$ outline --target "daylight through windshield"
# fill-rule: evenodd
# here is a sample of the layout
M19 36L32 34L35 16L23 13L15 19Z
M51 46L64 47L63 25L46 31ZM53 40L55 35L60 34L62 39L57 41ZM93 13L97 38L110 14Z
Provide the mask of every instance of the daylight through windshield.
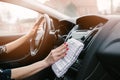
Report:
M120 0L47 0L43 1L41 0L37 0L39 1L50 7L51 7L57 10L62 13L72 17L80 16L88 14L97 14L108 15L115 14L113 15L120 14L120 9L119 11L120 6L119 3L120 5Z
M64 13L62 14L72 17L70 18L75 17L79 17L85 15L92 14L92 15L96 14L103 15L119 15L120 13L120 9L119 11L120 6L119 3L120 5L120 0L25 0L29 2L35 1L33 2L36 3L40 4L41 3L56 10L61 13ZM30 9L25 8L21 6L18 6L13 4L2 2L0 2L0 7L1 5L0 10L0 35L9 35L24 33L28 32L30 29L34 24L39 15L41 15L41 13L39 13Z

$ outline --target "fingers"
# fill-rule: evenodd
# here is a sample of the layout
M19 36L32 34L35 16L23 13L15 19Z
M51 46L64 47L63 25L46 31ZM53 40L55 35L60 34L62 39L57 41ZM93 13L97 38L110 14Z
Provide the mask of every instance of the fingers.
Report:
M64 55L64 57L67 52L67 49L64 49L62 50L59 52L58 52L57 56L59 56Z
M67 49L68 45L69 44L65 43L63 44L57 48L56 49L57 52L59 52L66 48L67 50L68 48Z
M64 58L67 54L66 53L62 53L62 54L58 56L57 60Z
M63 44L57 48L55 49L54 50L55 55L60 58L64 57L65 56L67 51L68 51L68 45L65 43Z
M68 49L66 48L65 48L60 51L56 53L56 55L57 59L55 60L58 60L66 56L67 54Z
M49 58L46 58L50 60L47 60L49 63L52 64L54 63L65 56L66 55L66 52L67 50L65 50L63 49L63 51L60 51L60 52L56 52L56 50L52 50L50 56L48 56ZM50 56L52 56L50 57ZM51 58L51 59L50 59ZM51 61L51 62L50 61Z
M54 63L65 56L67 52L68 48L68 45L65 43L63 44L57 48L52 50L50 53L44 60L50 65Z
M34 27L32 28L34 29L38 29L39 25L41 24L44 19L42 16L42 18L40 17L35 23Z

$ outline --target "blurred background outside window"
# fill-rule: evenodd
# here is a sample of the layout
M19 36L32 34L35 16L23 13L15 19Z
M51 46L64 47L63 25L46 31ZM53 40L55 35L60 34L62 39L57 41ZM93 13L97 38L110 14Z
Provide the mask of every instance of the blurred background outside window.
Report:
M80 16L89 14L93 14L108 15L119 15L120 13L120 0L46 0L46 2L44 4L53 8L64 14L75 17L76 16ZM39 1L41 0L37 0Z
M73 17L79 17L85 15L95 14L102 15L119 15L120 13L120 0L33 0L36 2L41 3L52 8L53 8L58 11L66 15ZM34 24L36 20L40 14L40 13L34 11L23 7L7 3L1 2L0 3L0 35L12 35L25 33L29 31L29 30ZM30 1L32 0L28 0Z
M33 26L35 22L39 15L40 14L32 10L19 6L7 3L1 2L0 3L0 36L10 35L14 35L21 34L28 32Z

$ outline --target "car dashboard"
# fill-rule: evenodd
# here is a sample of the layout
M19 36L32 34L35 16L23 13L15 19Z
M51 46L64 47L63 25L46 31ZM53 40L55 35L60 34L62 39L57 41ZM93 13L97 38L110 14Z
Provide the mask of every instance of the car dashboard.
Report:
M70 38L74 38L83 42L85 46L84 47L84 48L80 54L77 60L70 68L66 74L64 75L63 80L67 79L68 80L119 80L120 76L119 77L120 71L119 56L119 21L120 21L119 17L105 18L98 16L84 16L76 19L76 23L70 31L68 31L66 38L63 40L66 40Z
M87 51L91 45L94 40L96 36L101 30L102 27L108 20L105 18L93 15L89 15L91 16L84 16L76 19L76 23L72 22L72 19L71 21L69 20L63 20L59 22L59 37L61 41L62 44L64 42L71 38L77 39L78 40L84 43L85 47L84 45L84 48L80 54L79 57L73 65L72 65L64 76L64 77L60 79L64 80L77 80L75 79L79 80L83 80L86 76L91 75L92 71L95 71L93 70L95 67L91 70L91 72L89 72L90 70L87 71L88 74L86 74L86 72L82 71L83 67L85 68L86 66L86 64L84 64L84 60L86 60L85 58L88 53ZM56 80L61 80L58 78L56 77ZM84 76L83 73L85 73L85 74ZM86 63L88 63L87 61ZM89 68L91 68L90 66Z
M119 38L119 18L107 18L96 15L87 15L89 16L84 16L77 18L73 19L61 20L60 21L56 20L53 19L54 27L55 25L54 30L51 30L53 34L51 35L53 36L50 41L54 42L54 44L52 44L52 48L56 48L57 47L68 40L68 39L73 38L80 41L84 43L84 47L82 51L79 56L75 62L68 70L64 75L63 77L59 78L55 76L51 70L51 67L48 71L52 73L49 77L45 77L43 80L49 79L47 80L119 80L119 72L120 74L119 61L119 43L120 39ZM40 52L35 56L30 56L26 59L24 59L20 61L12 62L8 59L4 61L4 57L1 57L0 61L2 62L2 67L9 68L19 67L27 65L35 62L44 58L39 58L41 57ZM31 78L27 78L24 80L28 80ZM26 43L26 45L29 45L29 43ZM51 50L51 45L50 48L49 50ZM46 52L48 54L49 52L50 51ZM33 78L36 76L32 76Z

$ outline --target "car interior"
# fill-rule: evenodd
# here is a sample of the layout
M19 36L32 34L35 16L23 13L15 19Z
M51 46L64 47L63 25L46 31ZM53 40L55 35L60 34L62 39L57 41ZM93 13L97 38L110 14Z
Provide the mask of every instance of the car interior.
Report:
M79 56L75 62L62 77L58 78L51 69L51 67L48 68L36 74L22 80L119 80L120 78L120 48L119 50L120 44L120 30L119 32L120 26L120 17L115 17L111 16L109 17L98 15L87 15L74 18L62 19L61 20L57 18L52 16L48 13L43 13L41 16L41 21L43 20L42 28L41 32L43 32L42 35L36 34L39 36L35 40L31 40L26 42L15 50L13 51L9 54L1 54L0 57L0 67L4 69L15 68L32 64L33 63L39 61L43 59L48 55L50 51L63 43L67 40L71 38L74 38L79 41L83 42L85 46ZM19 35L12 35L0 36L0 45L3 45L15 40L19 38L25 34L21 34ZM3 0L4 2L8 1L8 3L16 4L18 5L22 5L15 2L11 2L14 0ZM29 8L28 5L27 8ZM35 42L35 44L32 43ZM36 48L33 47L36 46Z

